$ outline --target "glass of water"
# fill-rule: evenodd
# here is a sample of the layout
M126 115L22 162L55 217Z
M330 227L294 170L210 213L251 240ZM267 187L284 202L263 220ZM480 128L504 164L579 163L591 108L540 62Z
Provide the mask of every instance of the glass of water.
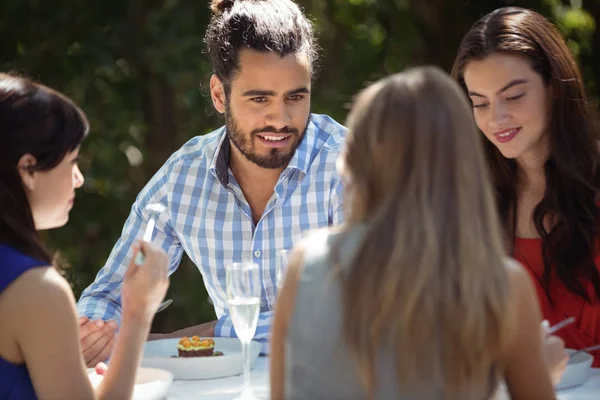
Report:
M241 341L244 360L244 367L243 371L244 381L244 388L242 393L238 400L245 400L256 399L252 391L250 380L250 344L256 330L260 309L261 284L259 267L256 263L246 262L240 263L233 263L226 268L226 280L227 302L230 314L236 334Z
M287 268L290 254L290 250L284 249L279 251L278 255L278 259L276 271L276 284L277 292L279 292L282 286L285 279L285 275Z

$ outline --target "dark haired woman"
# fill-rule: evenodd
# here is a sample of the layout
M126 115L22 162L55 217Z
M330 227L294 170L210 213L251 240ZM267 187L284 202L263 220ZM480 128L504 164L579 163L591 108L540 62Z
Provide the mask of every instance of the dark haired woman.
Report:
M153 316L168 287L167 258L162 251L146 243L139 245L146 256L143 267L130 266L125 275L121 295L124 306L123 320L108 369L101 384L95 392L88 377L81 350L74 298L68 283L52 265L52 257L39 239L37 231L59 227L66 223L73 204L76 189L82 186L83 178L77 166L79 147L88 131L88 124L84 115L74 103L54 90L18 77L0 74L0 399L91 399L98 398L125 399L131 397L137 368Z
M485 147L500 215L514 257L528 269L534 280L544 316L552 325L572 315L577 321L559 332L567 347L578 349L600 343L600 259L598 235L600 216L598 197L600 186L600 155L596 140L599 136L595 118L587 99L579 69L565 42L555 27L542 16L530 10L511 7L496 10L476 22L461 43L452 73L470 96L477 125L486 138ZM600 353L596 353L594 365L600 367Z

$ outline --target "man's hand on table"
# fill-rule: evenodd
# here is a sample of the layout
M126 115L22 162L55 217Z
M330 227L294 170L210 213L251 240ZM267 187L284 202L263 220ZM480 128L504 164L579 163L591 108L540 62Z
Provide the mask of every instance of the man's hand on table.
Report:
M79 327L80 341L85 362L88 367L93 368L100 362L106 361L109 357L115 342L115 334L118 327L116 321L89 320L89 318L83 316L78 319Z
M215 328L217 321L216 320L208 322L176 331L171 333L163 334L149 334L148 341L162 339L179 338L185 336L214 337Z

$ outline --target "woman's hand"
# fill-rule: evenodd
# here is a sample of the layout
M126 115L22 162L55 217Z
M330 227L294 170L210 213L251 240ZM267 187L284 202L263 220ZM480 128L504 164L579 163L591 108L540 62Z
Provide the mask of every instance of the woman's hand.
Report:
M545 361L553 383L555 385L560 381L566 369L569 357L565 349L565 345L563 340L557 336L549 334L549 325L548 321L544 320L541 325L541 329L543 345L543 352Z
M123 313L137 318L142 317L148 318L151 320L165 296L169 285L168 268L168 258L165 252L157 246L147 242L140 242L134 251L132 259L123 280L122 294ZM138 251L142 251L144 255L144 265L138 266L135 262Z

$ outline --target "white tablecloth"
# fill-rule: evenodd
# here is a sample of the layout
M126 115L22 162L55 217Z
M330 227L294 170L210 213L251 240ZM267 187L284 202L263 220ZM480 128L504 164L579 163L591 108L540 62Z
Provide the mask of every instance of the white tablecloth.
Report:
M196 381L174 381L168 393L168 400L228 400L233 399L239 395L243 386L243 380L241 375L219 379ZM589 377L582 386L557 392L558 399L563 400L600 400L600 369L594 369ZM265 400L269 399L269 387L268 358L264 357L259 357L251 373L251 382L256 395L260 398Z
M557 392L557 398L560 400L600 400L600 369L593 369L588 378L583 385L575 388L562 390Z

